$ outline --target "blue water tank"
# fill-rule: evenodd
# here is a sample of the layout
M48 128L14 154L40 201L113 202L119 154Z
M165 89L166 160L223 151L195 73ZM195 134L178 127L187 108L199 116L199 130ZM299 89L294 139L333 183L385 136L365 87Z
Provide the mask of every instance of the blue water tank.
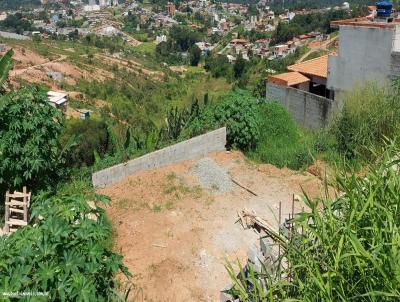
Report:
M390 17L391 16L393 4L391 2L387 1L383 1L379 2L376 2L377 12L377 17L386 18Z

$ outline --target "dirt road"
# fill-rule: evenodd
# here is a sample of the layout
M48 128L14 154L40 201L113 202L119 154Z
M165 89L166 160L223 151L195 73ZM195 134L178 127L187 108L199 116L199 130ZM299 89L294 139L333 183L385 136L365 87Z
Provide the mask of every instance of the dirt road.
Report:
M53 63L64 61L67 57L66 55L61 55L56 59L30 66L26 68L19 69L15 69L10 72L10 76L18 76L28 71L32 70L49 65Z
M335 41L338 37L338 36L331 38L325 41L324 41L319 45L310 47L310 50L307 52L296 61L296 63L300 63L302 62L312 53L319 50L327 50L328 46Z

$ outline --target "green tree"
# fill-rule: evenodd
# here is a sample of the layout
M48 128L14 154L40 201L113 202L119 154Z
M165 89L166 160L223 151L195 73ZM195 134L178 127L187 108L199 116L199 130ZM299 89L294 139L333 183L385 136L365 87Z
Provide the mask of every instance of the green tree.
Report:
M85 165L89 166L93 164L95 160L94 153L95 151L102 158L107 152L112 150L112 146L107 129L107 125L104 121L100 121L93 119L82 120L78 119L70 119L65 124L65 129L61 141L66 144L72 137L76 137L76 147L68 153L68 162L70 162L72 166L78 166Z
M234 75L236 79L240 78L243 74L245 72L247 63L243 58L241 55L239 55L233 67L234 73Z
M35 88L25 88L16 92L9 93L0 97L0 189L10 189L19 187L23 185L27 185L32 188L49 183L57 178L63 170L59 168L63 161L63 157L64 153L59 144L58 138L61 131L63 118L60 112L48 104L46 94L42 91Z
M260 127L257 102L255 98L253 98L249 92L237 89L221 96L219 101L211 104L202 108L200 112L188 125L183 133L185 135L194 136L223 126L227 126L227 136L228 146L244 150L248 150L255 147L259 138L259 129Z
M201 56L201 50L197 45L193 45L189 50L189 55L190 65L193 66L197 66L200 60Z

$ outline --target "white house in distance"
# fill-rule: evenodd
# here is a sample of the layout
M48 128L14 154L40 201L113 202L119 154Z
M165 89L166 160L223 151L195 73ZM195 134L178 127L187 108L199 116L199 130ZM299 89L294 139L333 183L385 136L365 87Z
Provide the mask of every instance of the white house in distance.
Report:
M55 108L56 108L64 112L66 111L68 104L68 98L66 93L61 92L49 91L47 94L49 104Z

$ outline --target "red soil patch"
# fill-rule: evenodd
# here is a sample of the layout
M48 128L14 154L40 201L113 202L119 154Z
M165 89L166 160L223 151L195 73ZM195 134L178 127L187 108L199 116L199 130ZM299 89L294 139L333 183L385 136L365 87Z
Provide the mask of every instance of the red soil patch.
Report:
M124 262L136 277L136 284L142 288L143 296L138 300L147 301L218 301L219 293L230 281L224 266L226 260L233 261L238 259L244 262L249 246L257 242L259 236L252 230L244 230L237 222L237 212L245 207L268 220L271 224L277 226L276 218L279 202L282 202L283 216L290 213L293 193L301 195L301 187L305 188L312 197L320 194L321 180L306 172L300 173L285 169L281 170L269 165L258 166L247 162L240 152L219 152L209 156L230 173L236 181L256 192L258 196L254 196L236 185L231 192L223 194L200 189L197 178L191 175L189 170L197 161L186 162L160 169L138 173L109 188L99 190L100 193L108 195L113 199L111 205L105 207L108 216L113 223L115 236L115 249L121 252L124 257ZM298 211L305 205L297 201L294 208Z

